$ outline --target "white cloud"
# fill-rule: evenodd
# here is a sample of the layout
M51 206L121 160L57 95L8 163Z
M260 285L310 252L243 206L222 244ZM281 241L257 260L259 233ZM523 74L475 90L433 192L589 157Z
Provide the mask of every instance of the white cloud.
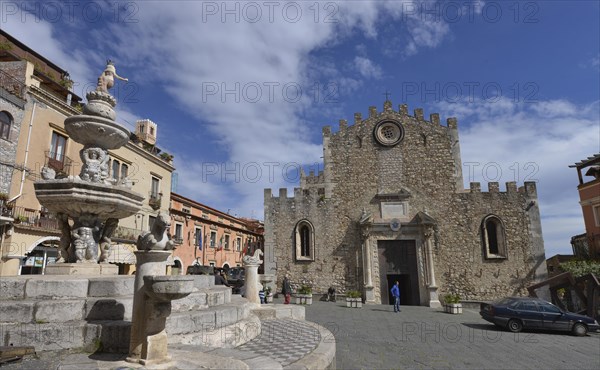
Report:
M377 79L381 78L382 72L381 68L374 63L369 59L365 57L356 56L354 60L354 66L363 77L368 78L373 78Z

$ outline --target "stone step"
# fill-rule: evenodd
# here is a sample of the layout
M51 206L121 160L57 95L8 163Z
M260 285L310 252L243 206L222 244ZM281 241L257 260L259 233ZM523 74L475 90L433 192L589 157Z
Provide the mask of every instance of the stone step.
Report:
M135 276L128 275L87 277L73 276L29 275L20 275L22 276L1 277L0 282L0 300L45 299L71 299L91 297L115 297L128 296L133 295ZM192 275L194 279L194 285L196 289L201 290L216 288L227 288L214 285L214 277L205 275Z
M131 320L82 320L58 321L54 319L64 319L57 313L53 313L54 317L47 315L48 321L0 323L0 345L13 346L29 345L33 346L39 351L82 348L89 351L96 351L124 353L128 352ZM238 345L254 338L260 331L260 323L256 317L251 314L251 305L245 298L236 297L229 303L198 310L175 312L168 318L166 327L170 342L179 343L206 343L210 344L230 342L230 346ZM222 333L237 332L238 338L240 330L244 330L244 337L233 339ZM247 328L251 326L253 331ZM223 339L218 342L219 337Z
M57 323L82 320L132 320L133 296L128 296L98 298L100 297L72 299L39 299L5 300L0 301L0 323L44 323L48 322ZM231 290L225 287L221 288L217 287L209 289L202 289L191 294L186 298L172 302L172 312L184 312L204 309L231 303Z

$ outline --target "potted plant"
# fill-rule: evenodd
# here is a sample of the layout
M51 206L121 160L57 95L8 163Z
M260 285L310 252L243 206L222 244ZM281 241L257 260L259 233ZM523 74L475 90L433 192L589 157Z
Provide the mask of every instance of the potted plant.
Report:
M445 312L453 314L462 314L462 305L460 302L460 296L457 294L448 294L444 296L444 308Z
M352 290L347 292L346 299L346 307L355 308L361 308L362 306L362 300L360 291Z
M296 300L296 304L302 304L311 305L312 303L312 289L310 286L306 285L302 285L298 290L296 296L295 294Z

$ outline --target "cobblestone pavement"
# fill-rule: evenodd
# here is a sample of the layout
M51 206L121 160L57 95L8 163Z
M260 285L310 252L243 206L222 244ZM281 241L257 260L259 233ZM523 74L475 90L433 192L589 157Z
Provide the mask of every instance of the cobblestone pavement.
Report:
M345 307L345 302L326 302L316 301L306 308L306 319L318 323L333 333L336 341L336 359L338 369L486 369L600 369L600 334L592 333L585 337L575 337L568 334L545 332L524 332L516 334L501 330L481 319L477 309L465 309L462 315L445 314L439 309L433 309L426 307L402 306L402 313L394 313L392 305L365 305L360 309Z

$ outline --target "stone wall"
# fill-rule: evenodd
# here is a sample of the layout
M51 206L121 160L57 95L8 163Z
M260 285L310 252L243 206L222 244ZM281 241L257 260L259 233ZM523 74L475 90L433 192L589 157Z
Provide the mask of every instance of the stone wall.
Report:
M279 287L285 273L289 273L293 284L310 284L315 292L324 293L330 285L342 292L351 289L362 289L364 284L361 229L359 223L362 215L371 214L374 223L389 223L391 219L382 216L381 205L385 198L398 199L405 198L406 213L397 217L403 227L410 224L420 211L436 221L434 256L435 276L442 295L446 292L459 293L463 298L490 299L506 295L524 294L526 286L543 275L544 271L536 269L544 257L535 184L527 183L518 191L515 183L507 183L507 192L498 192L498 183L489 183L489 192L481 192L477 184L472 184L472 189L463 189L458 133L456 118L448 119L446 125L439 125L439 115L433 113L427 122L418 108L412 117L404 104L393 112L390 102L385 102L383 113L370 106L368 119L362 120L360 113L355 115L355 124L349 127L344 119L334 134L329 126L323 129L324 147L324 171L318 174L302 175L301 188L294 189L294 196L288 198L286 189L280 190L279 197L273 196L270 189L265 190L265 245L268 257L271 249L273 258L266 265L276 267ZM482 245L481 221L492 213L504 222L508 257L504 259L486 259ZM312 222L315 234L315 249L314 262L296 261L294 227L302 219ZM375 140L373 130L381 120L392 120L402 123L405 138L396 146L384 147ZM372 251L374 286L378 287L378 265L376 245ZM386 232L386 239L402 239L402 229Z

